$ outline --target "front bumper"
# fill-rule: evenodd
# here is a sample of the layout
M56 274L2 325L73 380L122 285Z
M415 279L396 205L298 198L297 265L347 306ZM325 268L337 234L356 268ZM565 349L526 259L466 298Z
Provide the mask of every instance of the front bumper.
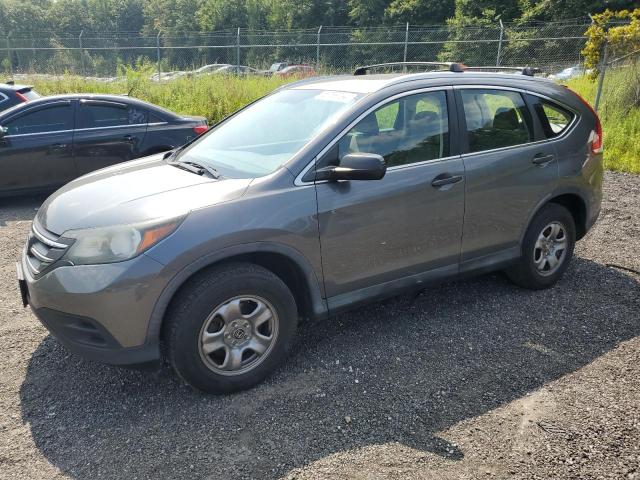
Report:
M34 278L27 264L25 249L21 258L20 265L28 302L37 317L50 332L68 349L89 359L116 365L153 363L161 359L158 339L147 338L149 320L157 300L166 284L163 265L143 254L131 260L112 264L72 266L61 266Z

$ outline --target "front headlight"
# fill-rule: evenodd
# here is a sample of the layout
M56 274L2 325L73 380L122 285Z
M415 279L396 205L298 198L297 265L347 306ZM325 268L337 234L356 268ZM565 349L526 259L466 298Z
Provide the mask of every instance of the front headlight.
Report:
M171 234L179 225L184 217L175 219L147 222L139 224L72 230L65 232L61 237L76 239L66 254L66 258L75 265L82 265L118 262L130 259L140 254Z

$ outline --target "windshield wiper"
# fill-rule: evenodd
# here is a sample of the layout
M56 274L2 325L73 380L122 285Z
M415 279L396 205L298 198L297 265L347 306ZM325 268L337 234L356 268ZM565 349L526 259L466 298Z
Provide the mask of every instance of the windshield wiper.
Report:
M212 179L219 179L220 175L218 171L214 168L207 165L196 163L198 162L176 160L178 161L172 161L167 163L199 175L204 175L206 172Z
M183 147L179 147L172 150L165 152L163 156L163 160L165 160L169 163L171 163L171 159L174 159L179 152L181 151Z

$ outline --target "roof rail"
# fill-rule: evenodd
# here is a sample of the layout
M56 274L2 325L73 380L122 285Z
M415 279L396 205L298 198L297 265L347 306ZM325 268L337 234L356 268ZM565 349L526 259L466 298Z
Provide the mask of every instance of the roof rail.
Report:
M453 72L462 72L467 68L464 64L452 62L391 62L387 63L383 63L363 66L359 67L354 71L354 75L365 75L369 70L377 68L404 66L402 67L411 66L438 67L442 70L447 70Z
M489 66L480 66L478 67L475 66L471 67L465 67L466 72L467 71L507 71L518 72L524 75L533 77L536 73L540 73L542 71L538 68L530 67L511 67Z

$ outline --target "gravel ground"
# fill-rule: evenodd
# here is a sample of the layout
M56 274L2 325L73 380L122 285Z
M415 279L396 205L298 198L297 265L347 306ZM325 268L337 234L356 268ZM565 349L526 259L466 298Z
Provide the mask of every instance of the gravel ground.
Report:
M404 296L319 323L304 326L287 365L269 380L251 391L222 397L204 396L179 384L169 370L143 372L93 364L63 350L19 303L13 261L18 255L40 199L1 200L0 207L0 402L0 478L153 478L363 479L580 478L640 479L640 276L607 263L640 270L640 177L608 173L602 216L594 230L577 246L576 256L562 281L553 289L536 293L515 288L500 275L490 275L429 289L417 296Z

